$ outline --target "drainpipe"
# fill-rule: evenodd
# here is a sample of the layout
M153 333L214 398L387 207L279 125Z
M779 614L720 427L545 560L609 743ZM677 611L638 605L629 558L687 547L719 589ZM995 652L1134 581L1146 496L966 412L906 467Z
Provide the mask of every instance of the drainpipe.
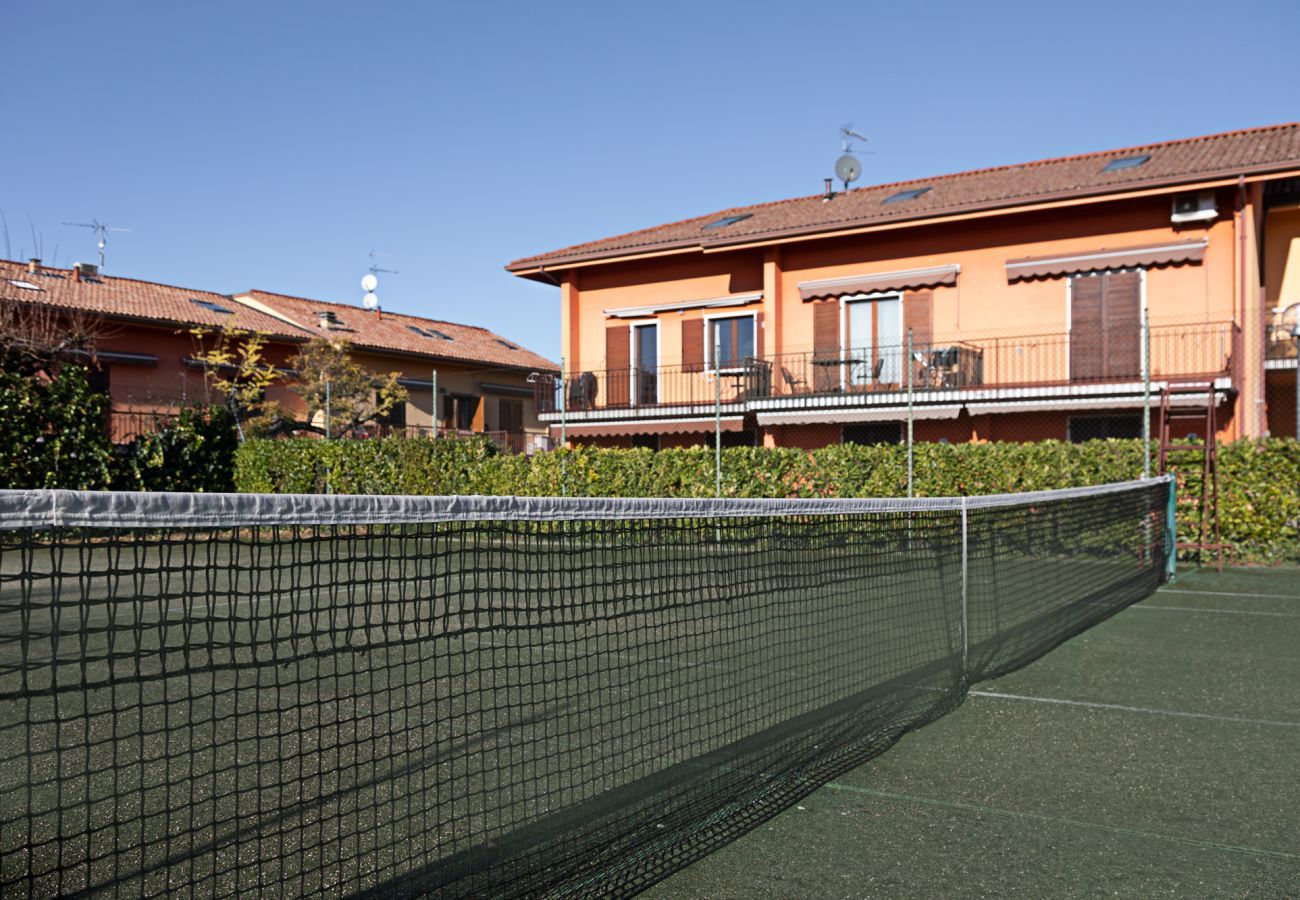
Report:
M1244 354L1246 343L1246 266L1245 213L1246 188L1244 175L1238 175L1237 194L1238 280L1238 310L1237 317L1240 325L1236 342L1238 346L1234 353L1233 380L1238 389L1238 396L1244 401L1241 405L1247 408L1241 409L1242 419L1235 430L1238 438L1244 437L1250 418L1254 413L1253 390L1250 397L1244 396L1242 381L1245 370ZM1216 398L1210 396L1211 403Z

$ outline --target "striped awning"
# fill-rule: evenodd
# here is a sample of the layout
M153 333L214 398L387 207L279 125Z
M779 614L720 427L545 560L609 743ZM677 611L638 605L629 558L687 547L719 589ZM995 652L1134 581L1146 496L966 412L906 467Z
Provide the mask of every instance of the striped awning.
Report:
M853 294L908 290L955 284L961 267L954 264L944 266L848 276L844 277L799 282L798 286L801 298L807 300Z
M672 419L645 419L598 423L569 424L565 433L570 437L621 436L639 434L693 434L713 432L718 425L715 416ZM744 429L743 416L721 418L721 430L727 432L738 432ZM560 426L551 424L552 437L559 438Z
M760 426L780 425L829 424L892 421L905 421L907 417L907 408L895 406L883 408L810 409L778 412L761 412L756 415ZM963 406L958 405L916 406L913 410L913 420L956 419Z
M1208 238L1196 240L1134 246L1123 248L1102 248L1084 253L1029 257L1007 260L1005 264L1009 281L1080 274L1099 271L1202 261L1208 244Z

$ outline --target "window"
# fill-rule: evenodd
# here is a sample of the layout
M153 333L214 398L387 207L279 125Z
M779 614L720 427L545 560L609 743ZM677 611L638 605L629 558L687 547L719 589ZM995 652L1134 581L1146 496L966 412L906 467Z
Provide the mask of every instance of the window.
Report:
M708 339L705 351L709 368L739 368L745 359L755 357L755 316L748 315L708 319ZM715 351L717 355L717 366L713 362Z
M744 429L737 431L724 431L721 435L721 445L724 448L735 447L751 447L756 446L757 440L756 432L752 429Z
M753 214L738 214L724 217L709 223L702 227L706 230L711 229L720 229L750 218Z
M872 384L900 384L902 380L902 366L905 340L902 331L902 300L900 295L894 294L875 298L859 297L845 299L843 324L846 350L844 357L844 376L850 386L864 386Z
M191 302L200 307L219 314L228 315L234 315L233 310L230 309L211 301L195 298L191 298Z
M870 445L897 444L902 443L902 422L870 422L847 424L842 427L842 444Z
M518 346L514 345L509 342L497 337L496 342L502 346L510 350L515 351L519 350Z
M404 431L407 421L406 415L407 411L407 405L406 401L396 403L385 415L377 417L377 422L381 425L396 431Z
M631 448L641 448L656 451L660 450L660 435L656 434L633 434L631 437Z
M904 202L914 200L918 198L931 190L931 187L927 186L922 188L900 191L883 200L883 204L890 204Z
M1114 159L1108 162L1105 166L1102 171L1107 172L1119 171L1138 167L1143 165L1150 160L1151 156L1147 154L1133 156Z
M523 432L523 404L521 400L507 399L499 399L499 430L509 434L519 434Z
M1068 440L1073 443L1080 443L1092 440L1107 439L1126 439L1141 438L1142 420L1140 414L1127 415L1095 416L1082 416L1070 417L1068 421Z
M428 329L414 325L407 325L408 330L422 337L433 339L439 339L447 341L454 340L448 335L435 329Z
M42 290L39 286L24 280L10 279L9 278L8 283L14 286L25 290L36 291Z
M454 427L458 432L473 431L475 417L480 401L479 397L468 395L451 394L443 397L443 419L447 427Z

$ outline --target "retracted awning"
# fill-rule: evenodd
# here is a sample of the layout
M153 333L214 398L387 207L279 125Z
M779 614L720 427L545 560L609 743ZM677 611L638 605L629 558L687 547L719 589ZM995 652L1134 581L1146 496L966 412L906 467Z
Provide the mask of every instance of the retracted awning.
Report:
M642 434L667 434L712 433L717 425L717 420L713 417L700 418L668 419L648 419L601 423L569 424L566 432L568 437L582 437ZM743 416L721 418L721 431L734 432L743 430L744 425ZM558 437L560 430L559 425L551 424L552 435Z
M944 266L887 272L799 282L798 286L801 298L807 300L851 294L907 290L955 284L961 267L954 264Z
M1005 263L1008 280L1013 281L1033 278L1072 275L1107 270L1202 261L1209 239L1196 240L1134 246L1123 248L1101 248L1086 253L1030 257L1009 260Z
M663 312L680 311L691 309L712 309L744 306L761 301L764 295L760 292L703 299L698 299L628 307L605 309L601 310L606 317L617 318L638 318L656 315Z
M849 423L891 421L905 421L907 417L907 407L869 408L822 410L798 410L786 412L761 412L756 415L759 426L778 425L799 425L829 423ZM956 419L963 407L959 405L919 406L913 408L913 420L946 419Z

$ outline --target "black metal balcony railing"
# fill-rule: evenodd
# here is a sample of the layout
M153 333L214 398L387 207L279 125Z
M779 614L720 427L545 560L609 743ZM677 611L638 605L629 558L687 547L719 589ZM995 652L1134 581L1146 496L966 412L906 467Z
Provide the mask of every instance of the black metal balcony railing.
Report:
M1119 384L1141 381L1141 342L1139 333L1075 333L1023 335L964 336L960 339L913 344L910 358L907 347L898 345L783 353L764 358L748 358L738 365L718 372L698 366L659 366L655 368L588 369L569 374L564 400L568 411L624 410L713 405L720 392L722 404L742 404L761 400L906 390L909 369L916 392L974 389ZM1151 376L1154 381L1215 377L1229 372L1237 328L1231 323L1153 326L1150 330ZM536 383L538 412L555 414L561 407L559 379L543 378Z

